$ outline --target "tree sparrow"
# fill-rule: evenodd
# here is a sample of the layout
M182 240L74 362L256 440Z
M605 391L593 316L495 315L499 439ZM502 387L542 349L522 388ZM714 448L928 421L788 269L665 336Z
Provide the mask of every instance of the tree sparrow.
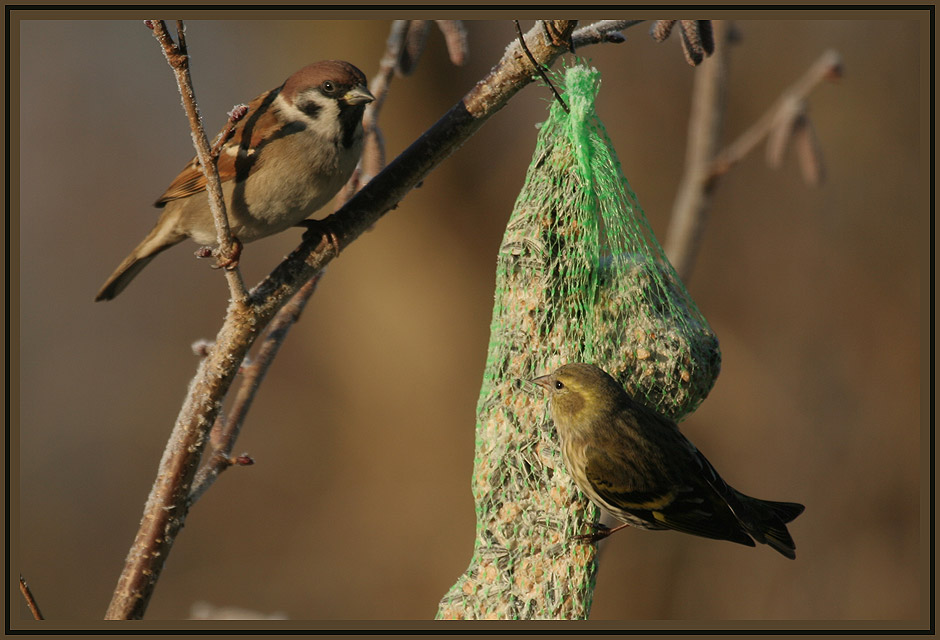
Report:
M231 137L219 152L218 167L231 232L241 243L250 242L299 224L329 201L349 179L360 157L363 140L362 118L366 104L374 100L366 85L366 76L354 65L341 61L322 61L305 67L290 76L282 85L255 98L249 105L247 115L238 122ZM217 235L206 192L206 181L198 161L195 157L175 179L154 205L164 209L154 228L118 267L97 294L95 301L113 299L159 253L189 237L202 245L216 245Z

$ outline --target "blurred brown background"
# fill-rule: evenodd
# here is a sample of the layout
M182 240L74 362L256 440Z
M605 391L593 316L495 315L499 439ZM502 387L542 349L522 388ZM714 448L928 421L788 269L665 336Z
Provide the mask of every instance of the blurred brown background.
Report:
M792 153L778 172L765 166L762 148L721 182L689 288L722 341L723 371L709 399L682 426L731 484L761 498L803 501L808 509L791 527L799 557L791 563L772 552L669 533L627 531L603 547L592 619L908 619L922 616L921 469L926 459L920 424L929 211L925 208L927 131L921 91L930 66L922 55L926 33L914 20L739 21L743 41L733 49L725 140L743 131L828 47L842 52L847 76L812 93L809 109L827 158L828 181L819 189L805 186ZM185 619L197 600L305 619L427 619L470 560L475 526L471 491L475 407L486 355L498 243L530 159L549 92L530 85L373 229L335 260L264 383L236 449L256 458L255 467L229 470L190 515L147 612L150 619ZM26 575L49 619L101 619L136 529L162 450L197 363L189 344L215 335L227 300L225 280L185 244L162 255L113 303L91 302L102 281L157 220L151 204L194 152L173 78L154 39L139 20L41 21L19 23L19 196L19 340L18 455L13 572ZM657 45L642 24L627 31L627 43L582 49L604 75L598 107L633 188L662 240L682 166L693 69L684 61L676 35ZM383 52L389 21L193 21L187 24L196 93L211 136L229 108L275 86L308 61L348 58L372 77ZM414 76L395 80L381 120L391 158L428 127L497 61L514 32L510 21L469 22L470 60L464 68L451 67L436 30ZM251 244L241 260L247 283L255 283L300 241L299 231Z

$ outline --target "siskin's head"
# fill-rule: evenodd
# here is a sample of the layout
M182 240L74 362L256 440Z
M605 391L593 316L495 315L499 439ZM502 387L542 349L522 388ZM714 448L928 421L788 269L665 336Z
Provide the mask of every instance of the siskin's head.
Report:
M570 434L577 434L611 413L616 412L629 402L629 398L619 383L596 365L582 363L565 364L549 375L536 378L532 381L549 391L553 419L563 436Z

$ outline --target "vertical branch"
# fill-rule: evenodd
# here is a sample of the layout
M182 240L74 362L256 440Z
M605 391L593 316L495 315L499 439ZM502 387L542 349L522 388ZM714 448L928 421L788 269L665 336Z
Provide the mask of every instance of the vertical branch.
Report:
M727 63L726 33L728 28L726 21L716 20L713 24L714 36L717 46L712 56L704 61L695 74L684 174L680 183L674 205L664 248L668 257L682 280L688 279L697 253L711 198L710 179L711 164L718 148L723 122L727 89L726 69Z
M386 162L384 137L378 126L378 117L388 92L392 77L397 69L408 31L408 20L395 20L392 24L386 44L386 49L379 63L379 69L373 77L369 88L375 99L365 109L363 120L364 141L362 159L353 176L340 193L339 201L343 204L351 198L362 184L367 183L384 168Z
M160 463L157 477L147 501L142 519L106 613L106 619L129 619L142 618L176 536L184 524L188 511L188 498L193 478L207 439L207 432L215 419L237 369L254 340L255 326L246 316L244 285L238 272L227 271L233 300L218 338L202 362L179 414ZM197 148L197 155L207 176L210 200L220 237L230 243L220 184L206 136L201 124L189 77L183 26L178 21L179 45L173 43L162 21L146 21L161 45L178 82Z
M825 51L798 81L784 91L773 105L732 143L718 151L726 94L727 54L731 25L723 21L714 21L716 52L698 71L695 79L685 171L678 191L664 247L667 255L681 278L687 280L691 272L706 221L712 193L719 179L765 139L770 138L770 160L778 161L786 145L795 138L801 153L800 158L807 181L812 184L822 176L821 152L813 136L805 105L806 97L822 80L837 80L842 74L841 56L834 50Z
M232 299L242 305L246 299L247 294L240 272L232 266L231 260L238 255L240 248L230 231L222 189L217 167L217 156L213 155L195 98L188 64L189 60L185 39L185 30L182 20L177 21L178 45L173 42L163 21L149 20L145 23L151 28L162 47L166 58L175 75L186 114L189 120L192 136L197 158L207 180L206 188L216 229L220 255L229 265L225 269Z

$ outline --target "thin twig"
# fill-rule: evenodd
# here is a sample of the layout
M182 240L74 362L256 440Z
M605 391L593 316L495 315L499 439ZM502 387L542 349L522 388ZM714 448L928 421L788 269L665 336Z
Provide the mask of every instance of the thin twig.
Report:
M321 272L306 283L279 311L269 325L253 362L242 369L242 380L227 419L219 418L210 438L214 448L207 456L207 461L195 476L189 496L188 507L192 506L208 489L223 471L235 462L231 457L234 446L257 391L292 326L296 323L322 277Z
M27 606L33 616L34 620L45 620L34 597L23 576L19 575L19 589L25 600Z
M177 31L179 44L174 43L168 32L164 21L147 21L155 36L162 46L165 56L175 75L185 111L189 120L196 155L207 181L206 189L217 233L218 252L222 262L237 254L238 246L230 231L222 189L217 167L217 157L213 157L208 139L204 129L192 85L185 39L185 29L182 21L177 20ZM246 298L246 289L239 270L231 266L224 269L229 286L232 299L241 305Z
M732 143L720 151L716 151L721 128L721 119L724 108L724 68L727 64L728 24L723 21L714 21L716 51L696 75L685 171L678 191L664 245L666 253L681 278L689 279L706 220L710 197L720 178L739 162L763 140L783 126L788 127L783 135L790 136L792 121L802 113L798 107L822 80L838 77L841 73L841 60L838 53L831 50L824 53L797 82L783 92L776 102L749 128ZM813 172L812 166L803 170Z
M363 184L367 183L384 168L386 162L384 138L378 125L378 118L389 90L392 80L395 76L408 35L408 20L395 20L392 25L386 43L386 49L380 61L378 70L370 83L370 91L375 99L366 108L363 119L363 124L365 140L359 181ZM344 195L343 203L347 202L357 188Z
M177 37L178 45L178 53L182 56L188 58L188 50L185 37L185 27L182 20L176 20ZM188 67L188 61L185 61L185 65Z
M624 42L625 38L621 32L644 21L642 20L602 20L575 30L572 36L572 44L577 48L588 45L602 43L619 43Z
M825 51L799 80L781 94L777 101L765 112L763 116L733 142L718 153L712 161L708 178L711 186L713 182L741 160L766 137L773 131L781 115L793 114L792 103L804 100L820 82L840 77L842 72L841 56L834 50Z
M214 142L210 150L210 156L217 162L218 157L226 142L230 139L233 134L237 124L248 112L248 106L244 104L235 105L228 115L228 120L220 133Z
M667 256L681 278L687 280L696 256L710 201L710 191L702 187L707 177L709 166L717 150L721 135L727 90L726 66L727 62L727 48L724 36L728 26L725 21L715 21L714 29L719 46L710 58L702 64L694 76L684 173L678 188L664 248Z

